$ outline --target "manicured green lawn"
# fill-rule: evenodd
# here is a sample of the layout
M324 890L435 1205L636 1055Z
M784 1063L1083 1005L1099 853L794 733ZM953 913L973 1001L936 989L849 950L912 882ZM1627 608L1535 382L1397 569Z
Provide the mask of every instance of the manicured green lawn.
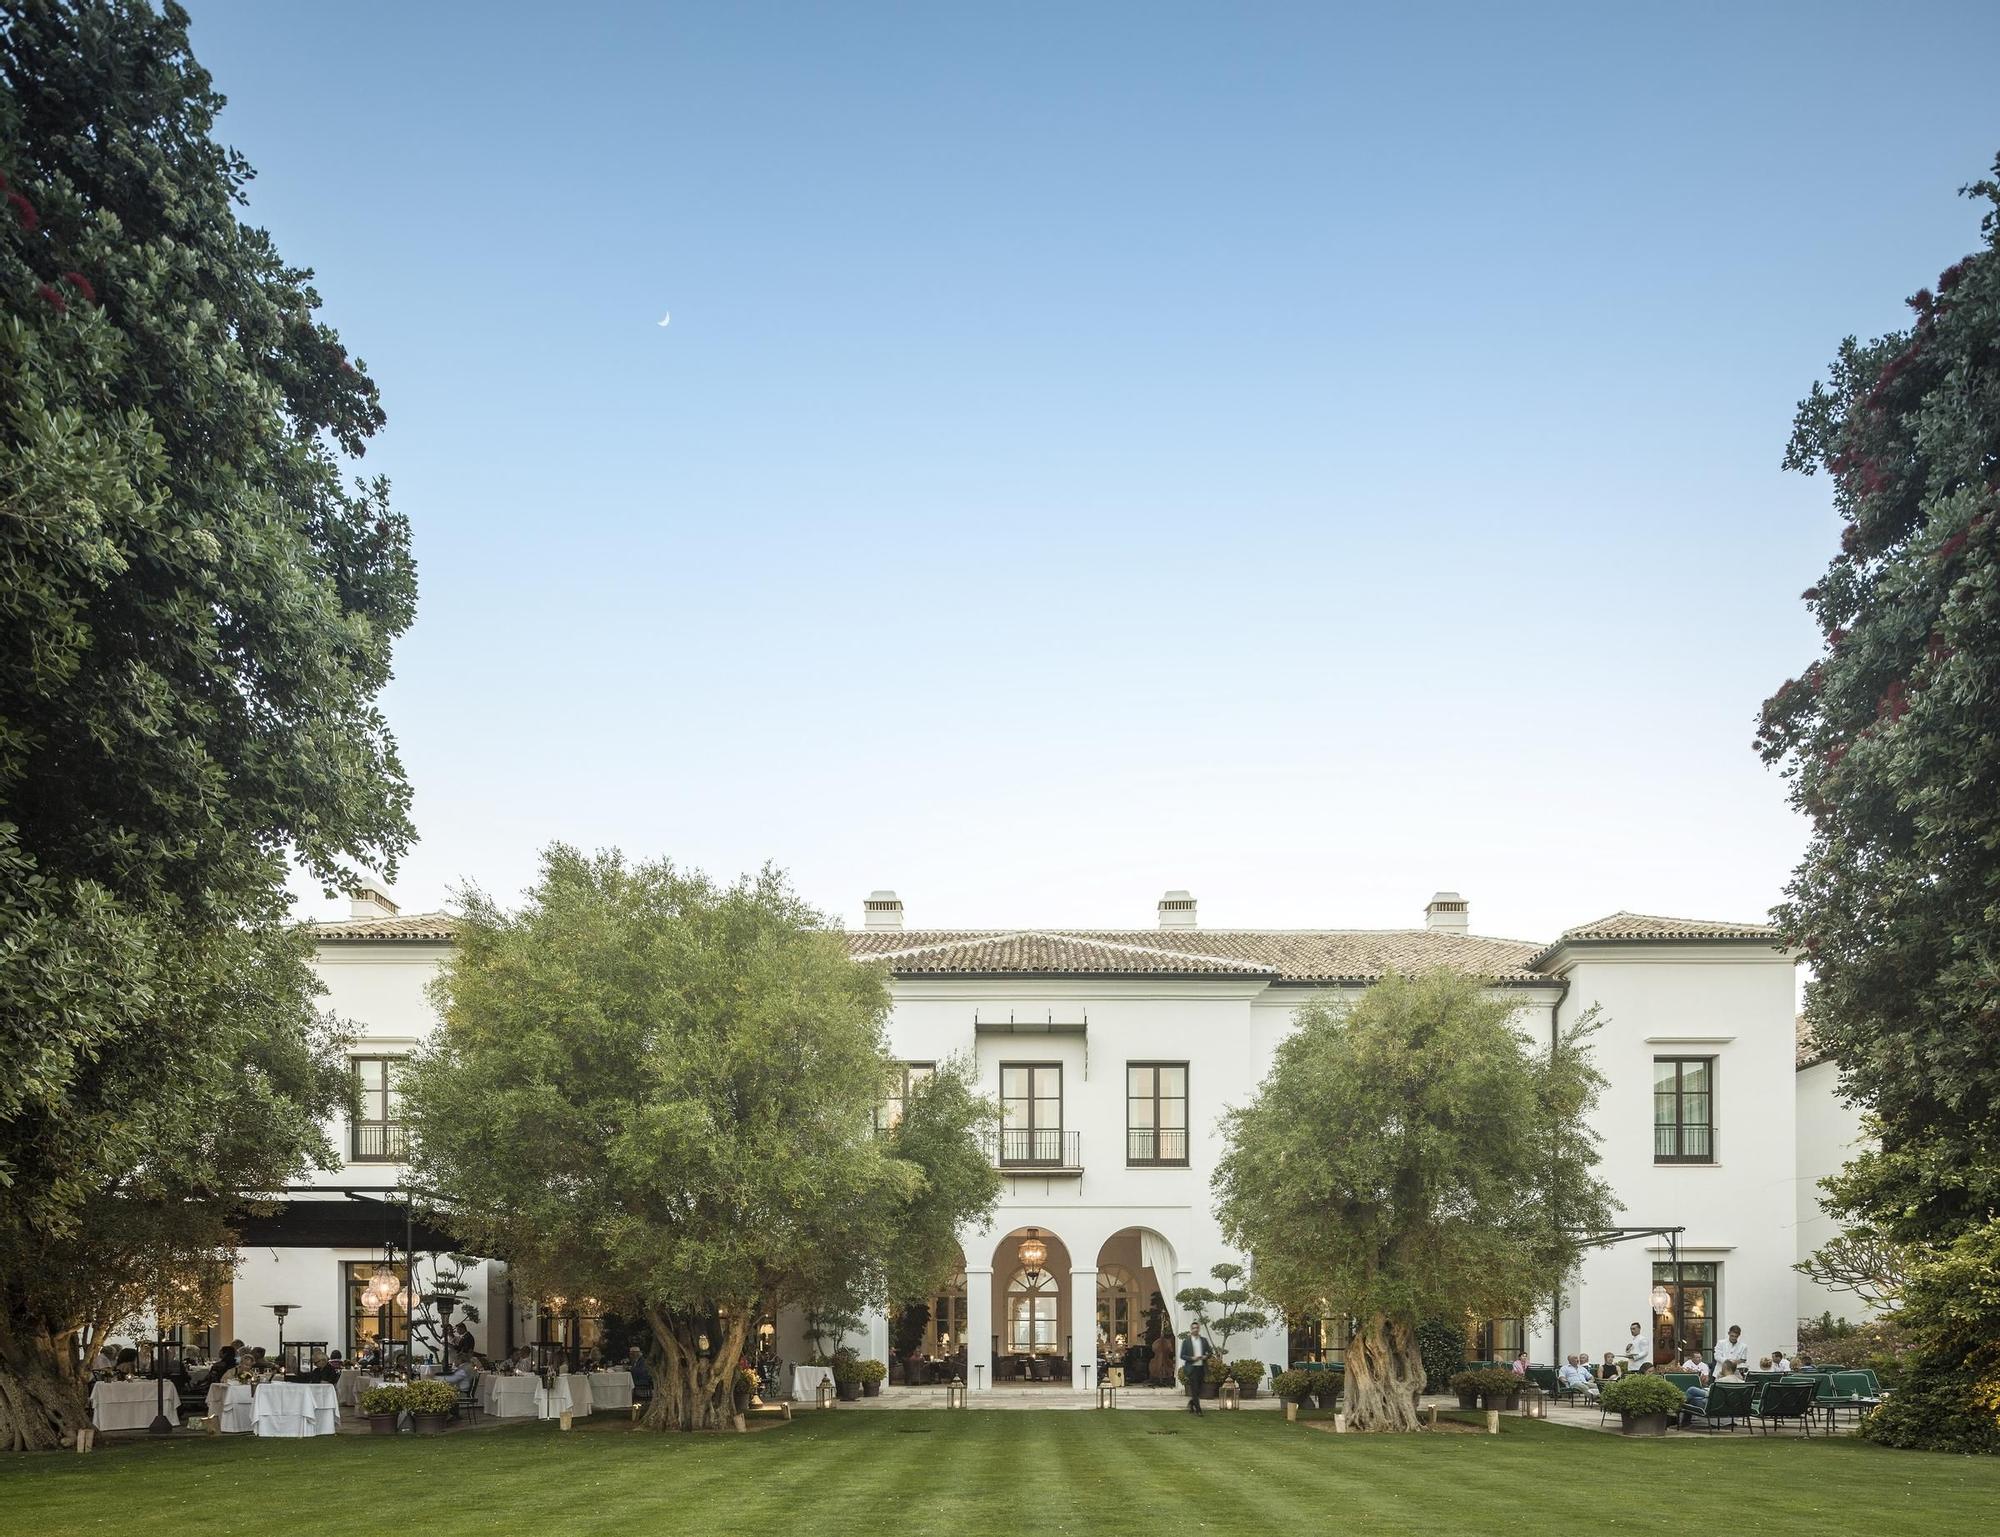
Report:
M568 1434L540 1424L431 1440L354 1437L284 1442L204 1438L116 1444L95 1454L0 1459L0 1530L12 1537L183 1529L209 1537L333 1537L346 1533L505 1533L539 1537L768 1533L1122 1534L1363 1532L1438 1537L1553 1528L1603 1533L1864 1533L1868 1535L2000 1532L2000 1461L1887 1452L1863 1443L1719 1437L1699 1444L1629 1441L1532 1422L1507 1421L1503 1436L1337 1437L1262 1414L1183 1416L1169 1413L911 1412L814 1414L751 1436L658 1437L618 1424L585 1425Z

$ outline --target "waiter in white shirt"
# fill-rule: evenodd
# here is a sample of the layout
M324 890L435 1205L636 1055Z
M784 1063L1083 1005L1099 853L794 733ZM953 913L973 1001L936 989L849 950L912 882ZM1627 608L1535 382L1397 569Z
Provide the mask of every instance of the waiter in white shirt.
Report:
M1734 1361L1740 1372L1747 1368L1749 1352L1747 1345L1742 1343L1740 1326L1730 1326L1727 1332L1727 1341L1717 1345L1714 1354L1715 1368L1719 1371L1724 1361Z
M1634 1321L1630 1327L1630 1336L1625 1345L1623 1353L1627 1372L1637 1371L1641 1364L1651 1359L1650 1346L1644 1337L1642 1324Z

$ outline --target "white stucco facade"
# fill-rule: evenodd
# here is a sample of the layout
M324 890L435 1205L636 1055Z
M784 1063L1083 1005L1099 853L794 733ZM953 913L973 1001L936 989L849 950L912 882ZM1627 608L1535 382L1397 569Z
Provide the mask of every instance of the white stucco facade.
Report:
M1191 900L1153 931L901 931L899 903L849 937L858 958L881 961L893 978L887 1044L897 1061L923 1065L969 1056L988 1095L1030 1082L1058 1136L997 1146L1004 1190L991 1223L961 1236L966 1281L928 1325L926 1348L963 1352L969 1386L991 1387L1024 1341L1079 1387L1096 1360L1103 1287L1123 1287L1120 1320L1136 1334L1146 1298L1206 1283L1213 1264L1244 1259L1221 1242L1208 1187L1220 1149L1218 1116L1251 1096L1302 1004L1319 997L1353 997L1368 977L1330 973L1372 965L1486 965L1532 1043L1598 1008L1595 1059L1607 1082L1594 1119L1607 1178L1631 1227L1676 1228L1689 1284L1677 1297L1686 1316L1653 1317L1650 1295L1670 1251L1663 1236L1592 1248L1554 1311L1493 1325L1488 1348L1519 1338L1537 1362L1621 1348L1632 1321L1648 1322L1665 1347L1683 1333L1740 1324L1754 1353L1792 1344L1809 1296L1791 1267L1825 1232L1809 1187L1853 1140L1852 1116L1832 1100L1831 1069L1795 1072L1793 958L1758 928L1617 916L1545 946L1466 934L1462 902L1407 930L1262 933L1198 929ZM330 1009L351 1025L356 1059L403 1055L436 1026L426 986L452 955L448 917L401 918L383 903L348 923L323 925L317 967ZM348 1267L380 1252L330 1247L248 1250L234 1289L233 1332L269 1345L271 1301L295 1304L285 1335L353 1347ZM1655 1117L1662 1063L1680 1062L1681 1084L1706 1083L1702 1156L1664 1162ZM497 1350L528 1336L529 1315L510 1311L504 1266L491 1262L469 1273L482 1348ZM349 1162L314 1181L329 1191L398 1185L403 1169L344 1122L329 1131ZM1185 1104L1142 1113L1182 1122L1185 1143L1133 1132L1132 1071L1163 1063ZM1020 1302L1018 1248L1030 1229L1050 1250L1037 1302ZM1231 1351L1283 1366L1294 1352L1282 1322ZM887 1360L892 1321L876 1316L852 1343ZM806 1353L798 1318L780 1317L778 1349L793 1360Z
M1799 1256L1801 1260L1839 1234L1839 1224L1825 1211L1819 1181L1839 1170L1853 1155L1867 1147L1860 1108L1841 1099L1837 1093L1838 1067L1832 1060L1808 1058L1796 1072L1796 1114L1799 1146L1795 1212ZM1818 1318L1826 1314L1855 1323L1871 1317L1877 1312L1850 1291L1833 1291L1802 1274L1798 1278L1797 1310L1801 1318Z

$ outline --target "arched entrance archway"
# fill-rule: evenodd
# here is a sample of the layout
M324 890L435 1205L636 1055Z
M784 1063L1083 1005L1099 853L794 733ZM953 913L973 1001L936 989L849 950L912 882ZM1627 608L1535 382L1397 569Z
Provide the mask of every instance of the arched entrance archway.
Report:
M1094 1270L1076 1271L1067 1245L1059 1235L1045 1227L1022 1226L999 1238L992 1253L991 1288L991 1379L994 1386L1072 1382L1078 1372L1079 1351L1087 1361L1094 1336L1094 1290L1078 1303L1076 1278L1083 1278L1094 1289Z
M1097 1258L1098 1340L1100 1371L1123 1368L1127 1385L1172 1385L1171 1349L1180 1313L1174 1294L1189 1282L1178 1271L1174 1246L1154 1229L1129 1227L1115 1233L1101 1245ZM1163 1362L1155 1353L1156 1342L1164 1336L1170 1352Z

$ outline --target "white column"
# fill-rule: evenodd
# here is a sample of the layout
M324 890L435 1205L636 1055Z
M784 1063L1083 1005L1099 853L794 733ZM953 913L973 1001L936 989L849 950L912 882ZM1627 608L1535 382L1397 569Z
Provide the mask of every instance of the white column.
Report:
M1072 1266L1071 1274L1070 1341L1073 1391L1084 1392L1092 1385L1087 1379L1086 1364L1094 1366L1096 1360L1097 1286L1098 1273L1097 1269Z
M993 1385L992 1340L993 1332L993 1273L991 1268L976 1268L969 1266L965 1270L967 1293L967 1373L966 1388L990 1389Z
M869 1309L864 1315L864 1330L866 1338L865 1358L880 1360L886 1365L889 1359L889 1320L886 1312L881 1309Z

